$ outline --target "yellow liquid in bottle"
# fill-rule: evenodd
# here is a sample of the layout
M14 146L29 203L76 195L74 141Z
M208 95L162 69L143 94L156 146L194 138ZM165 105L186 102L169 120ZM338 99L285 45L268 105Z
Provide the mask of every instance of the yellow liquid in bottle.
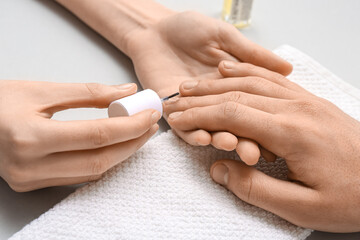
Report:
M249 26L251 22L250 14L251 12L253 0L224 0L222 15L222 19L238 28L244 28Z

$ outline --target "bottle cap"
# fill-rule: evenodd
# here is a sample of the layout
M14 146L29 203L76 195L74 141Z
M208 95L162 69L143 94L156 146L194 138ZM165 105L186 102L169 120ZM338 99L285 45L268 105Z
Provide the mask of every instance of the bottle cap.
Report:
M162 116L163 109L161 100L157 93L150 89L146 89L135 94L116 100L111 103L108 108L108 113L109 117L130 116L142 111L149 109L153 109L159 111Z

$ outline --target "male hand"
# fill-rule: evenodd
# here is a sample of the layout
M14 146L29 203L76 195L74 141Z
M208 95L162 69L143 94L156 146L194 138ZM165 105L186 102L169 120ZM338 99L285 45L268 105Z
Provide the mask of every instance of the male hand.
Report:
M289 170L288 175L289 182L273 178L241 162L230 160L219 160L212 165L210 172L213 179L227 188L244 201L272 212L297 225L318 230L336 232L360 231L360 123L343 112L333 104L310 93L281 75L259 67L242 63L220 63L220 70L225 75L236 77L220 80L211 80L195 81L190 84L186 81L180 88L182 97L165 107L170 114L167 122L174 128L183 131L193 131L197 129L203 129L210 132L227 131L239 137L250 139L258 143L264 148L285 159Z

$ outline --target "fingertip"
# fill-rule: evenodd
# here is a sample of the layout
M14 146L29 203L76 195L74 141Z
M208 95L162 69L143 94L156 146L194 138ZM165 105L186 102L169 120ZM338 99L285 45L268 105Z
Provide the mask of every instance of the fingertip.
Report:
M131 126L137 130L133 130L139 132L139 134L144 134L154 129L154 126L158 126L157 122L158 122L161 117L161 114L156 110L151 109L147 109L147 110L142 111L128 117L119 117L122 118L128 118L128 121L131 122ZM155 132L157 131L156 129Z
M251 140L247 139L239 139L239 141L236 148L236 152L237 152L241 160L248 165L252 166L253 165L257 164L261 154L259 149L258 144Z
M227 151L231 151L235 150L237 145L237 140L235 143L234 139L228 139L224 141L223 141L219 147L222 150Z
M214 147L218 149L227 151L231 151L235 150L238 143L238 138L232 134L227 132L216 132L212 134L212 138L211 143Z
M210 133L209 133L204 130L185 131L177 130L173 128L174 129L172 129L175 134L181 138L186 142L191 145L196 146L206 146L210 144L211 142L211 137Z
M226 77L229 76L229 72L233 70L232 69L236 67L235 62L227 60L224 60L220 62L218 66L218 69L222 76Z
M167 119L168 124L172 127L176 127L177 119L177 118L181 116L183 112L174 112L170 114L169 115Z
M283 65L281 70L280 71L281 74L285 76L288 76L293 70L293 65L285 60L283 60Z
M193 137L196 144L196 145L201 146L206 146L210 144L211 142L211 137L210 133L207 132L203 130L198 130L194 132L194 136Z
M219 67L226 71L227 70L231 70L235 68L236 68L237 63L233 61L225 60L224 60L220 62Z
M180 84L179 88L180 94L181 96L185 96L189 95L190 92L196 88L199 83L199 81L193 80L189 81L186 81Z
M154 124L158 122L161 118L161 115L159 111L155 110L152 112L151 119L151 123Z

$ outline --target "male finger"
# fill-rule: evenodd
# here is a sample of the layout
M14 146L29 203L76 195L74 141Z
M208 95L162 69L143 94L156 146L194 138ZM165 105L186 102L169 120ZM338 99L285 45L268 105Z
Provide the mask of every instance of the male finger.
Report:
M244 138L239 138L238 141L238 143L236 147L236 151L242 161L246 163L248 165L255 165L258 161L260 157L260 152L258 144L252 140Z
M168 122L173 128L180 130L187 131L201 129L212 132L217 131L227 131L237 136L252 139L266 147L272 146L275 139L279 138L279 126L277 118L274 115L255 109L233 102L227 102L222 104L203 107L198 107L189 109L183 112L175 112L169 115Z
M273 213L297 225L305 227L310 224L307 220L311 219L311 216L319 201L317 192L314 190L294 183L276 179L265 174L252 167L246 165L238 161L230 160L220 160L213 164L210 171L212 177L215 181L228 189L242 200L250 204L257 206Z
M201 129L192 131L184 131L178 130L173 128L174 133L184 140L186 142L191 145L196 146L206 146L210 144L211 142L211 134L206 131Z
M174 112L180 111L184 111L190 108L198 107L202 107L219 104L230 101L235 102L257 109L267 112L271 113L275 113L279 112L283 110L285 101L281 99L260 96L246 93L238 91L232 91L224 93L215 95L194 96L184 97L180 97L176 99L167 101L164 104L164 109L168 114Z
M269 70L265 68L260 67L247 63L241 63L233 61L223 61L219 64L218 68L221 74L225 77L238 77L257 76L266 79L282 86L289 89L300 92L308 92L298 85L292 82L285 77L281 74Z
M267 97L283 99L294 99L296 92L293 91L277 84L262 78L258 77L238 77L234 78L229 78L217 80L191 81L187 81L182 83L179 88L180 90L181 96L198 96L219 94L228 92L233 91L239 91L251 94L256 95Z
M233 151L236 147L238 142L238 138L234 135L231 133L227 132L223 132L219 131L221 132L215 132L211 133L212 138L211 141L212 146L220 150L231 151Z
M159 112L155 110L147 110L128 117L118 117L103 119L76 121L63 121L46 120L43 124L47 124L41 128L37 134L39 134L39 139L47 140L41 142L42 148L48 153L76 150L93 149L115 144L137 138L139 137L149 130L161 117Z

